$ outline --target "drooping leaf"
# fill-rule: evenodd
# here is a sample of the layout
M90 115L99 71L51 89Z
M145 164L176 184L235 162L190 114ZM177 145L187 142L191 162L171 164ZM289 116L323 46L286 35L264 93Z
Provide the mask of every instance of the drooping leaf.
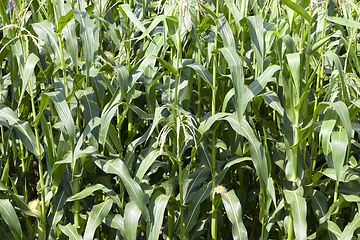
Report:
M16 113L15 113L9 108L3 105L0 105L0 119L2 122L7 123L9 128L14 128L17 136L23 142L24 146L38 158L42 156L43 152L43 148L41 144L40 145L40 153L36 145L36 138L28 122L22 121L18 119Z
M160 156L160 150L157 149L153 149L155 150L150 151L147 155L142 161L139 168L138 169L135 176L136 181L141 182L142 178L143 178L146 172L151 166L156 159L156 158Z
M102 184L99 183L94 185L88 186L86 188L79 192L66 199L67 202L69 202L84 199L90 195L94 192L100 190L104 191L112 200L120 206L123 205L120 203L120 199L118 196L115 192L115 191L107 187Z
M106 198L105 201L93 206L93 207L89 215L89 216L85 229L84 235L84 239L93 239L94 235L95 232L97 228L101 223L103 219L107 216L112 206L113 202L114 201L110 198Z
M106 224L111 227L115 229L119 229L122 235L124 236L125 234L124 222L124 218L119 214L117 214L109 213L105 218L103 221Z
M244 104L243 106L244 98L244 94L246 87L244 83L244 77L242 61L241 60L235 49L231 47L227 47L220 49L220 50L224 56L227 61L228 62L232 78L233 83L235 90L235 99L236 103L235 105L238 118L238 121L241 123L244 112Z
M121 179L125 187L131 198L142 213L146 221L149 222L150 218L148 210L147 210L143 192L139 184L130 177L129 171L124 163L119 159L112 159L108 160L100 159L95 159L95 164L106 173L110 174L114 174L118 175Z
M213 89L213 85L212 80L213 82L213 77L211 73L202 65L198 63L194 63L186 66L190 67L195 70L204 81Z
M337 182L341 177L341 173L344 163L347 152L347 145L348 141L347 136L345 131L333 131L331 135L331 147L333 164L335 171Z
M255 15L257 16L250 16L246 18L250 33L250 39L255 53L256 63L259 69L260 74L264 71L264 67L265 47L264 37L263 18L259 15Z
M223 203L228 217L230 221L232 224L232 234L234 239L247 239L247 231L243 223L242 216L242 209L241 204L234 191L234 190L229 191L231 192L223 193L221 194Z
M70 223L68 223L68 224L64 226L65 225L59 225L60 230L67 236L70 238L68 239L81 240L83 239L80 234L78 234L77 230L75 226L76 225L74 225Z
M73 14L76 19L80 24L80 36L82 40L83 49L85 61L86 69L86 77L88 81L89 76L90 68L94 61L99 45L99 30L98 28L90 18L88 13L84 11L74 11L73 9Z
M40 39L44 41L46 44L45 46L52 59L56 64L57 66L61 66L61 52L59 43L59 39L57 35L54 31L55 30L55 26L51 23L46 20L44 21L32 24L32 26L34 30L38 35Z
M73 147L75 146L74 144L76 140L75 135L75 125L71 112L67 103L62 93L57 91L56 92L52 92L46 93L50 98L53 102L57 111L58 114L69 136L70 141Z
M302 6L295 3L291 0L281 0L281 1L294 11L302 17L309 22L311 21L311 17Z
M164 214L166 207L170 198L171 197L164 194L163 194L158 191L152 197L149 204L150 213L150 217L152 225L151 226L150 231L148 234L148 239L155 239L159 238L159 233L163 222Z
M126 238L129 240L136 240L136 237L138 222L141 215L141 211L139 209L136 205L136 203L132 201L133 202L128 203L125 208L124 219L124 225Z
M2 218L9 227L12 233L16 239L20 239L22 236L22 232L19 220L15 211L14 207L13 207L8 199L0 199L0 213Z
M107 133L109 128L110 122L116 111L120 100L122 99L121 92L120 88L117 88L117 89L109 103L106 105L102 111L101 116L101 124L99 132L99 143L104 146L106 141Z
M353 237L354 231L360 227L360 216L357 212L351 222L352 223L347 224L341 236L340 240L351 240Z
M296 191L284 190L285 197L286 201L290 204L291 208L291 214L293 218L294 224L294 228L296 239L302 240L306 240L307 238L307 222L306 220L307 210L305 198L303 198L303 188L299 187Z
M326 198L323 193L314 189L313 189L310 196L311 196L312 209L313 209L315 216L318 220L323 217L324 217L328 210L328 206Z
M48 238L51 239L56 239L57 237L57 227L59 222L63 216L64 212L64 208L63 207L65 202L68 195L64 189L62 188L61 187L55 195L52 202L51 209L51 213L49 217L48 217L51 228L50 231Z

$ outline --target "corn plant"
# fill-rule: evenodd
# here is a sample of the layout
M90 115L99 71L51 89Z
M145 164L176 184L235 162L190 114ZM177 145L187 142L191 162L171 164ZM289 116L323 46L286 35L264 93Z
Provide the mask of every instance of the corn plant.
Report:
M0 61L2 66L0 76L0 223L1 239L228 239L355 239L360 237L360 180L359 155L360 67L358 49L360 5L357 1L223 0L10 0L0 2Z

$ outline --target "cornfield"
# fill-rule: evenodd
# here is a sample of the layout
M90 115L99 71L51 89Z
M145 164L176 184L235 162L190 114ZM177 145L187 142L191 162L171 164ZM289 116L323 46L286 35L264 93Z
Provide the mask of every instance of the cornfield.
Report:
M0 225L1 239L85 239L151 239L262 239L331 239L350 240L360 238L360 117L360 66L359 53L360 2L350 0L90 0L0 0L0 61L1 65L0 86Z

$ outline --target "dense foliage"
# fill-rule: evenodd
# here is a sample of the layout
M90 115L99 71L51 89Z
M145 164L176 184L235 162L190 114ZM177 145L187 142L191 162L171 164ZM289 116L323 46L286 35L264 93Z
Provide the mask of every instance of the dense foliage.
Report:
M360 184L359 149L360 121L360 66L358 49L360 5L357 1L257 0L12 0L0 2L1 25L0 46L1 79L0 100L1 153L0 162L0 239L236 239L352 239L360 236Z

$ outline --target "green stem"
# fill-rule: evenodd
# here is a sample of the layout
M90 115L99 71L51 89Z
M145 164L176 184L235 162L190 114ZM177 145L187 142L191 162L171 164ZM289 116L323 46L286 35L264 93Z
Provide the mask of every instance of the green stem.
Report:
M197 78L198 80L197 86L198 85L198 104L197 119L199 123L201 120L201 78L198 74ZM198 63L201 64L201 54L200 43L201 45L200 38L200 32L197 32L198 51ZM200 20L200 9L197 9L197 24L199 30Z
M294 239L294 235L293 220L291 213L289 216L288 229L288 240L292 240Z
M75 201L74 202L74 214L75 212L74 219L74 223L76 228L79 228L80 226L79 220L80 206L80 202L81 201L77 200ZM73 195L77 194L76 193L80 192L80 182L79 178L75 178L73 181ZM78 169L78 165L76 161L73 170L74 173L77 173Z
M129 107L128 114L128 137L132 137L133 120L133 116L132 111ZM131 105L131 102L130 103Z
M215 189L216 185L215 181L216 169L215 171L216 163L216 148L215 144L216 140L216 129L215 129L213 130L212 131L212 189ZM213 54L213 78L212 105L212 116L215 115L216 93L216 83L217 65L217 61L216 54L217 53ZM215 201L212 201L212 207L211 230L211 234L212 240L216 240L217 238L217 213L215 203ZM218 27L218 21L216 21L215 24L215 29L214 48L214 52L218 51L217 50ZM219 14L219 0L216 0L216 15L218 18Z
M58 33L58 38L60 51L61 59L61 64L60 68L62 69L64 82L65 93L65 97L67 97L69 94L67 78L66 73L66 67L63 50L61 35L59 34ZM56 28L58 28L58 19L56 9L54 6L54 10L55 20Z
M179 164L179 180L180 198L180 204L183 205L183 189L182 185L183 181L182 176L182 164ZM184 230L183 213L183 208L181 205L180 210L180 239L184 239ZM178 155L178 161L180 162L181 160Z
M336 181L335 185L334 196L334 204L338 199L338 191L339 181ZM332 217L332 221L336 223L337 216L336 212Z
M44 185L43 168L41 160L41 151L38 130L37 125L33 128L35 129L36 143L38 155L36 157L38 160L38 167L40 182L41 192L40 190L41 198L41 217L42 227L44 234L40 235L43 236L45 240L46 236L46 221L45 202L45 198L46 192L44 188ZM36 119L36 114L35 110L34 97L31 84L30 85L30 94L32 110L33 119Z
M20 159L22 164L22 171L24 183L23 182L24 186L24 189L25 203L28 203L27 185L27 180L25 176L26 172L25 164L24 153L24 149L23 144L21 140L19 140L20 147L19 156Z
M181 50L181 22L179 18L179 26L177 31L178 37L178 42L176 48L177 46L177 61L176 68L179 72L179 67L182 53ZM177 106L178 102L178 88L179 80L179 76L178 74L175 78L175 92L174 105Z
M6 145L4 135L4 129L2 125L1 126L1 133L3 149L3 156L5 156L1 159L1 163L2 165L4 161L5 163L5 165L3 169L2 170L1 180L7 187L7 181L9 166L9 160L6 151Z
M171 240L173 239L174 231L174 210L170 208L169 210L168 208L168 235L166 240Z
M244 56L244 52L245 38L246 37L245 34L245 29L242 29L241 32L241 48L240 52L241 56Z
M338 191L339 181L336 181L334 195L334 203L337 201L338 197Z

